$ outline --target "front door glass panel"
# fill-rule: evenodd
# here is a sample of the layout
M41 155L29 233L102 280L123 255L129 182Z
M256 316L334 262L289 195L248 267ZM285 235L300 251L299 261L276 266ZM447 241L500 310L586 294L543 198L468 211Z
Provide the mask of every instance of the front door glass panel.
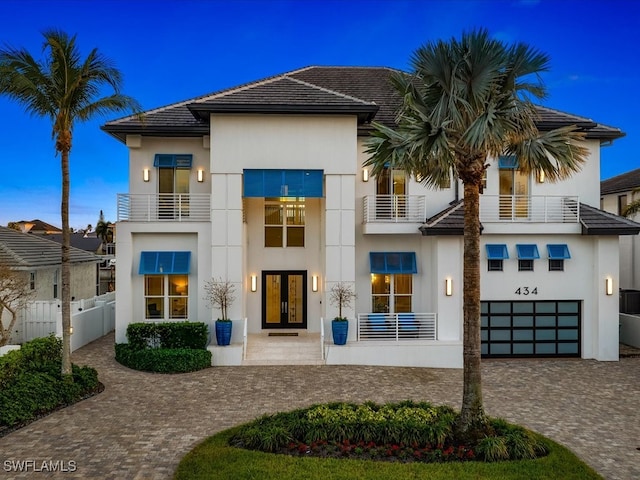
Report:
M306 271L266 271L262 273L262 278L264 287L262 301L263 328L307 328L306 311L307 276Z

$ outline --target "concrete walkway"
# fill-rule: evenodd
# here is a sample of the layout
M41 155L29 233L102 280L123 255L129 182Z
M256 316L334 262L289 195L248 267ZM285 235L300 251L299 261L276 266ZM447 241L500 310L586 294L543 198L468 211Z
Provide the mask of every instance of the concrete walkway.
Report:
M201 440L221 430L264 414L328 401L383 402L410 399L460 405L462 374L461 370L330 366L266 366L220 367L188 374L164 375L131 371L113 360L113 335L109 335L73 353L73 363L94 365L106 387L103 393L46 417L0 439L0 478L170 479L180 459ZM601 362L578 360L495 360L483 362L484 401L488 413L529 427L566 445L606 478L625 480L640 478L640 358L624 358L619 362ZM33 460L38 467L45 461L66 467L75 464L75 472L7 472L10 462Z

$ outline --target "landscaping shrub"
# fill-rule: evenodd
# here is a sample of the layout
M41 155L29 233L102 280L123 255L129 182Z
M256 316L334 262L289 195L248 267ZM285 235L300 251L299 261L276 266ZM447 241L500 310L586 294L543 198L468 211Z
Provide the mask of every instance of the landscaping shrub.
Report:
M132 323L128 325L126 334L129 345L136 350L140 350L148 348L179 349L205 349L208 342L208 332L207 325L202 322L166 322L162 323Z
M200 370L211 366L211 354L208 350L202 349L175 348L171 349L165 348L153 348L137 349L128 344L115 344L116 360L125 366L138 370L160 373L182 373Z
M458 414L450 407L408 401L395 404L378 405L371 403L360 405L345 403L336 403L317 405L308 408L262 417L241 427L230 439L231 446L274 453L328 457L351 457L381 460L433 462L479 460L493 461L537 458L547 453L545 446L535 435L521 427L509 424L502 420L489 419L497 435L484 438L478 445L465 445L455 439L453 427Z
M22 422L30 421L40 415L77 401L100 388L96 370L92 368L72 365L73 382L63 379L61 372L61 340L53 336L33 340L24 344L22 348L0 358L0 427L10 427Z

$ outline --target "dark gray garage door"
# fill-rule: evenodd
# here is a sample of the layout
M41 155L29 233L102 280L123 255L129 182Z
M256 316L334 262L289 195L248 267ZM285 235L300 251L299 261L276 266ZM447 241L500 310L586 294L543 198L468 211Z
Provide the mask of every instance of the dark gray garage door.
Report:
M481 352L483 357L580 357L580 349L581 301L482 301L481 306Z

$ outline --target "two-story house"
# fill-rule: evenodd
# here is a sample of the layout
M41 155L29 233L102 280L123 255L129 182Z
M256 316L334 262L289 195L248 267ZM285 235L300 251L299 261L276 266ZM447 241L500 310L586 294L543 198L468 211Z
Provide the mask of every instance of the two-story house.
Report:
M238 299L230 307L231 318L245 318L249 334L291 329L319 333L338 312L328 299L331 287L341 281L353 286L357 296L351 311L349 340L346 346L326 345L326 363L462 367L462 296L464 285L462 266L462 187L456 182L432 190L391 166L375 179L363 165L372 120L391 126L400 101L388 80L392 69L355 67L308 67L146 112L143 122L134 116L108 122L102 128L129 147L129 192L118 196L118 224L116 342L124 342L126 326L133 321L182 320L206 321L212 328L216 313L207 308L202 287L211 277L229 280L237 287ZM553 185L539 175L522 175L516 158L504 157L492 160L481 201L482 243L482 349L484 356L570 356L608 360L618 360L618 236L639 233L640 225L599 210L600 146L624 135L621 131L578 116L540 107L538 125L541 131L575 123L584 130L590 155L582 171L570 179Z

